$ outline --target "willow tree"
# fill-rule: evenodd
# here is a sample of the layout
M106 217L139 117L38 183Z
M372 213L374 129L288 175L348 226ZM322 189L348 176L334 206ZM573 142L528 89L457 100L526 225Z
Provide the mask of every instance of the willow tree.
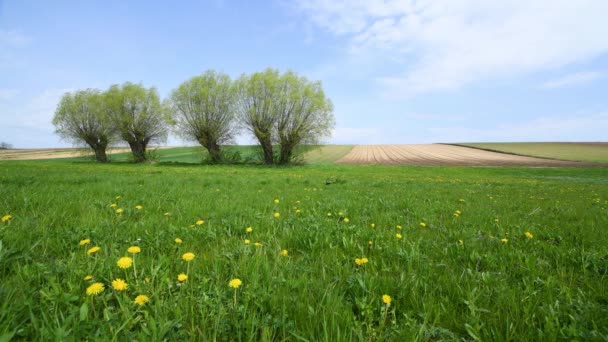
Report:
M97 162L108 162L106 150L113 137L113 126L107 114L105 103L102 94L99 90L88 89L64 94L58 105L52 122L56 129L56 133L65 139L80 145L84 144L88 146L94 151Z
M124 83L122 86L116 85L111 86L105 93L105 98L108 108L109 115L119 138L126 142L130 146L135 162L143 162L147 160L146 151L149 144L154 143L161 143L166 141L168 132L168 119L162 107L158 93L155 88L145 88L142 84Z
M279 111L276 116L276 123L277 141L280 146L279 164L287 164L293 160L296 147L300 145L314 145L319 143L320 139L330 136L335 123L332 103L325 95L320 82L313 82L290 71L280 76L277 100L279 104Z
M320 82L313 82L290 71L282 74L272 68L249 76L243 75L237 81L238 97L238 111L241 124L257 138L263 151L265 164L272 164L276 161L280 164L286 164L292 161L298 146L308 144L316 144L323 138L329 136L334 125L333 107L331 101L325 96ZM278 144L280 148L279 153L275 153L273 144Z
M172 119L176 127L175 132L184 139L197 142L206 148L213 162L218 162L222 159L221 146L232 141L236 131L234 121L235 90L228 75L212 71L208 71L199 76L196 76L185 82L172 92L167 102Z
M250 132L258 141L262 149L264 164L274 164L273 143L273 130L275 126L278 112L279 104L276 100L279 93L278 89L280 76L278 71L271 69L266 69L265 71L255 73L251 75L243 75L234 83L237 90L237 112L241 126Z

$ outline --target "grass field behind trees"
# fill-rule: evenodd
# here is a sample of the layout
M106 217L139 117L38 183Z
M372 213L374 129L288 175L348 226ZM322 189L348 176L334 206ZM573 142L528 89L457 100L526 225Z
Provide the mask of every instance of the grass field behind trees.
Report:
M321 165L275 168L256 166L139 165L122 163L100 164L75 161L31 161L27 162L0 162L0 216L0 336L4 339L45 340L55 339L194 340L425 340L605 340L608 336L608 184L605 169L446 168ZM94 296L95 285L101 282L105 290ZM128 285L123 292L119 283L111 283L122 278ZM123 258L128 256L135 262L127 269ZM237 278L242 284L236 289L228 285ZM185 253L194 253L194 260L183 261ZM132 246L139 246L142 253L128 253ZM87 254L94 245L101 250ZM390 306L382 299L390 295Z
M510 153L529 156L549 158L562 160L581 161L608 163L608 143L585 143L579 142L575 143L561 142L542 142L538 143L519 142L515 143L465 143L459 145L474 147L494 151Z

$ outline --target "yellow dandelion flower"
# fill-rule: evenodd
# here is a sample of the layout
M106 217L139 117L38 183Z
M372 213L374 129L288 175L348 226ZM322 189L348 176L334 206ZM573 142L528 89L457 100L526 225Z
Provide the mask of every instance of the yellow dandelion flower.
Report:
M355 258L355 263L359 266L363 265L367 263L368 263L368 259L364 257L365 258Z
M344 220L344 223L349 223L350 222L349 218L345 217L347 218L344 218L343 222Z
M143 208L143 206L141 205L137 205L134 207L138 210L144 209Z
M327 217L332 217L333 216L331 212L328 212L327 215Z
M402 238L402 234L398 233L394 236L398 239L401 239Z
M187 262L188 262L192 261L195 257L195 254L190 252L189 252L182 255L182 259Z
M382 299L383 303L387 305L388 307L391 304L392 300L392 299L388 294L384 294L382 297Z
M150 283L151 281L152 280L148 277L145 277L144 280L145 283Z
M109 207L113 208L117 207L117 204L115 203L113 203L109 205L111 206Z
M250 244L251 241L249 239L245 239L244 242L246 245Z
M278 199L274 199L273 203L274 201L274 204L279 204L280 202L280 200Z
M5 215L1 218L2 222L6 222L10 220L11 218L12 220L12 215L6 214L8 215Z
M116 196L115 199L117 199L117 200L121 198L120 194L119 196Z
M124 212L125 211L121 208L119 208L115 210L116 214L120 214Z
M396 229L401 230L402 228L402 226L400 225L396 225Z
M260 247L264 245L263 244L259 242L255 242L254 244L256 247Z
M249 233L253 232L253 228L251 227L247 227L246 230L247 233Z
M132 254L136 254L141 252L141 248L138 246L132 246L128 248L127 252Z
M134 303L141 306L142 306L148 302L149 302L149 297L146 295L139 295L135 298Z
M370 226L371 228L375 228L376 227L375 223L371 223Z
M369 246L372 246L373 245L373 241L371 240L369 240L368 243Z
M454 212L460 215L461 213L461 211L459 210L457 210Z
M299 213L301 213L301 211L302 210L298 209L294 212Z
M273 214L274 218L279 218L280 217L280 213L278 212L276 212Z
M182 239L178 238L177 238L174 240L176 244L181 244L183 242Z
M95 246L87 250L87 254L90 255L94 254L95 253L96 253L102 249L98 246Z
M454 213L453 215L454 217L458 217L461 215L457 213Z
M82 239L84 240L80 240L79 245L82 246L90 244L91 240L89 239Z
M242 284L242 281L240 279L236 278L231 280L230 279L229 286L235 289L239 288Z
M201 219L200 219L196 221L196 225L203 225L205 221Z
M288 250L284 249L280 251L280 255L283 256L288 256Z
M85 282L86 281L89 281L93 279L93 276L92 275L88 275L84 277Z
M177 276L179 282L183 282L187 281L188 277L189 276L183 273L182 273L178 275L178 278Z
M500 240L502 243L506 243L504 244L508 243L508 239L507 238L503 238Z
M526 238L531 239L533 238L533 234L529 232L525 232L524 234Z
M426 227L428 225L424 222L420 222L420 226L422 227Z
M123 291L127 290L128 286L128 284L122 279L119 278L112 281L112 288L116 291Z
M103 283L96 282L96 283L91 284L86 290L86 294L90 296L98 295L104 291L105 287Z
M462 245L464 244L463 240L458 240L459 245L463 246Z
M343 212L341 210L338 214L339 216L343 216Z
M130 257L121 257L117 262L117 266L120 268L124 269L129 268L131 267L133 263L133 259Z
M165 211L164 216L167 216L165 217L171 216L171 213L170 212L166 212Z

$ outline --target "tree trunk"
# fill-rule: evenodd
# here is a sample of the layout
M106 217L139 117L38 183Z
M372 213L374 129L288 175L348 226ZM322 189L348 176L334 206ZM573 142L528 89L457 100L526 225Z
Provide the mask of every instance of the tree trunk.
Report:
M220 147L217 143L213 142L209 144L208 143L206 147L210 155L211 159L212 163L219 163L221 160L221 151Z
M273 147L271 142L270 139L260 139L260 143L263 151L264 163L267 165L271 165L274 163L273 152Z
M105 147L96 147L98 148L94 148L95 156L97 162L105 163L108 162L107 156Z
M279 164L283 164L281 165L287 164L291 161L293 150L293 146L290 144L282 144L280 148L280 151Z
M134 159L134 161L138 163L145 162L146 160L146 146L143 142L139 141L133 141L128 143L131 149Z

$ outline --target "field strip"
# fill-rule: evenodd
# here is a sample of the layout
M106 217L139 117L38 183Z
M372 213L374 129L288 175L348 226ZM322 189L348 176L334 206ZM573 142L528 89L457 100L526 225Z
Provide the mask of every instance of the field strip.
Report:
M81 157L93 155L92 151L87 149L67 148L54 149L50 148L48 149L22 149L0 150L0 160L26 160L49 159L55 159ZM130 148L124 148L111 148L107 150L107 155L130 152ZM150 147L148 150L172 148L170 147Z
M587 163L546 159L495 152L461 146L438 144L418 144L414 145L357 145L337 163L348 164L391 165L468 166L533 166L540 167L545 166L549 167L570 166L603 166L598 163Z

